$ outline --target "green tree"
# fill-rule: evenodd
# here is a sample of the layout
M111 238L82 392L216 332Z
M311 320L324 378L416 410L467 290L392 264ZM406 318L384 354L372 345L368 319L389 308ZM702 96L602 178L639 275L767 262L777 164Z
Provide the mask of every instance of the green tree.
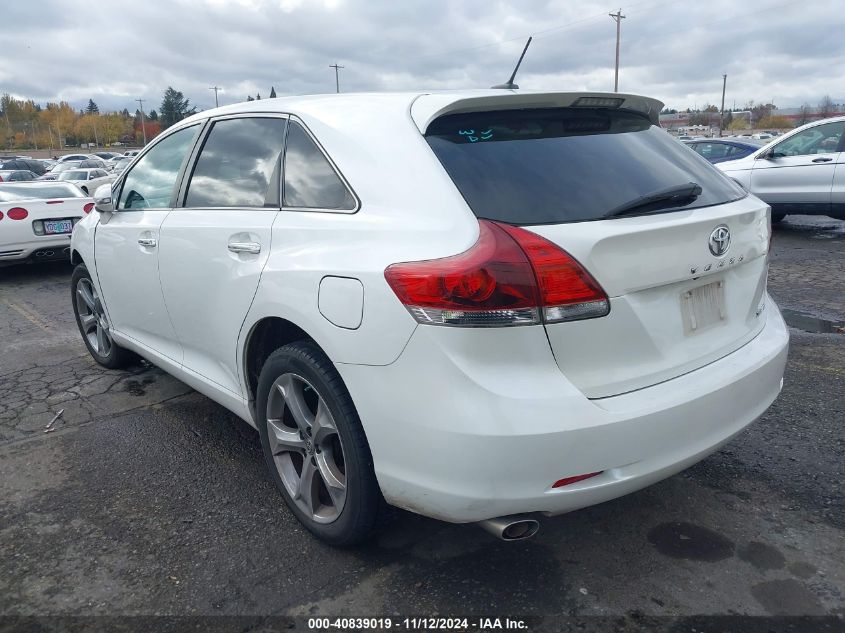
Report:
M248 95L246 102L251 102L255 100L253 97Z
M99 114L99 109L96 103L90 98L85 111L88 115L95 114Z
M188 116L196 112L196 107L191 106L189 100L185 98L182 92L178 91L169 86L164 93L162 102L159 111L159 117L161 125L161 129L165 129L169 127Z
M261 97L259 92L256 96L255 100L261 100Z
M159 118L159 116L155 109L152 109L148 114L148 116L149 120L153 121L157 121Z
M269 98L276 98L277 96L275 89L272 85L270 93Z

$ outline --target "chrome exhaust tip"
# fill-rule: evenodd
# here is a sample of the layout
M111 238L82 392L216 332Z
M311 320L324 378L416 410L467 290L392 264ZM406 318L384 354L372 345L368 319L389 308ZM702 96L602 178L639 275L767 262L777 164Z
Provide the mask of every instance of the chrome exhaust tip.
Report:
M499 517L477 522L480 527L500 539L506 541L524 540L533 536L539 531L539 522L535 519L527 515L511 515L509 516Z

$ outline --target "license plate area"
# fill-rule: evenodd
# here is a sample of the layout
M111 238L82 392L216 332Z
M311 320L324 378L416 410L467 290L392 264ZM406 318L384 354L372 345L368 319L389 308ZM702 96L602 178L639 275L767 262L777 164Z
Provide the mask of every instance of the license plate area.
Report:
M725 305L725 297L724 280L720 280L685 291L681 295L681 309L686 334L694 334L719 325L727 320Z
M43 220L44 234L46 235L67 234L72 233L73 227L73 221L70 219L64 219L60 220Z

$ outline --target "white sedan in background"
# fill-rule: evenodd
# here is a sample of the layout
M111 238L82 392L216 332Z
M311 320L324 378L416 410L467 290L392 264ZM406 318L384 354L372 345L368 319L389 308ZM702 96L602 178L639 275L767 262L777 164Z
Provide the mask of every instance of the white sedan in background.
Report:
M0 183L0 266L5 262L64 260L69 259L70 238L74 225L93 209L93 200L81 192L79 188L69 183L43 182Z
M71 182L75 184L87 195L94 192L100 186L104 184L110 184L115 180L115 176L108 173L105 169L99 168L88 168L84 169L75 169L62 172L56 180L64 182Z

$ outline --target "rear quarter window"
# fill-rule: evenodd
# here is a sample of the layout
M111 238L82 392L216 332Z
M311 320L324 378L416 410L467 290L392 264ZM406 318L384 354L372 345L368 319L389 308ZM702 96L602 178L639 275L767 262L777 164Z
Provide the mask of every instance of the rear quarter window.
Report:
M602 219L611 210L646 195L691 182L697 183L703 190L698 199L682 208L689 209L721 204L744 197L747 193L707 162L639 114L621 110L578 108L516 110L448 115L434 121L425 133L426 140L477 217L521 225L575 222Z

